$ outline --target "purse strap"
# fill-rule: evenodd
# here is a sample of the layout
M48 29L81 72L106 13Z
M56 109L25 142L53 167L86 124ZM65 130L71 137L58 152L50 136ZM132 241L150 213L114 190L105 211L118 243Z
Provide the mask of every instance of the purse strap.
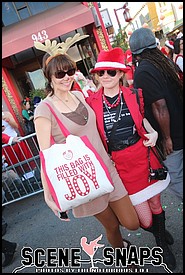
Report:
M54 116L61 130L65 137L68 137L66 136L70 135L70 133L67 129L62 123L59 119L52 107L47 103L45 101L45 103L49 108L51 112Z
M108 136L108 132L106 127L105 120L104 121L104 125L108 140L109 140L110 143L115 133L117 126L118 122L118 118L120 109L118 107L120 106L118 106L116 112L115 119L114 117L115 121L111 130L110 136L109 134Z
M148 146L148 164L149 168L151 168L150 161L150 152L151 150L159 161L161 165L167 169L166 165L165 165L161 156L158 152L158 150L156 154L156 151L150 146Z

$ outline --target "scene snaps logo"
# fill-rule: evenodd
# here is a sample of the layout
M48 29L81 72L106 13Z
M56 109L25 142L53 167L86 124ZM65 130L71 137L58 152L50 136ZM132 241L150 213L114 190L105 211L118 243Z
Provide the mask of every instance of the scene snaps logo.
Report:
M71 273L75 272L86 273L90 272L111 273L126 273L130 272L141 273L147 273L150 271L144 265L152 265L156 267L162 266L167 273L173 273L163 261L162 255L163 251L161 247L154 247L151 249L147 247L136 247L135 245L131 245L127 248L119 248L105 247L105 245L101 243L102 235L101 235L88 243L87 237L81 237L80 242L80 248L38 248L34 250L30 247L23 247L21 250L21 266L14 269L11 273L17 273L26 268L35 267L35 273ZM99 255L101 252L101 257L96 258L96 253L99 248ZM84 259L83 254L85 253L90 259Z

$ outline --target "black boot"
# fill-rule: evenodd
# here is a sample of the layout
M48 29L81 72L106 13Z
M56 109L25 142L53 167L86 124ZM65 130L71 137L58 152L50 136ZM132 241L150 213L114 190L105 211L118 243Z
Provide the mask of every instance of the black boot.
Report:
M14 254L17 248L17 244L12 242L10 242L6 240L2 239L2 253L4 253L5 259L3 263L2 262L2 267L5 267L11 264L12 260L13 260Z
M166 263L166 264L170 270L174 270L176 267L176 260L166 241L165 230L165 217L164 210L162 213L153 216L153 224L154 234L157 246L161 247L163 250L163 255L162 253L163 258L163 262Z
M171 235L169 231L165 229L165 240L167 244L172 245L174 242L173 236ZM140 227L142 228L142 229L151 233L154 234L154 223L156 220L154 217L159 214L153 214L153 225L151 227L147 228ZM164 214L163 214L165 217L165 212L163 211Z
M167 243L167 244L171 245L175 242L174 241L173 237L169 231L165 229L165 239ZM153 214L153 221L154 224L157 219L157 217L155 219L154 217L159 215L160 215L164 216L164 220L165 220L165 211L163 210L161 214Z

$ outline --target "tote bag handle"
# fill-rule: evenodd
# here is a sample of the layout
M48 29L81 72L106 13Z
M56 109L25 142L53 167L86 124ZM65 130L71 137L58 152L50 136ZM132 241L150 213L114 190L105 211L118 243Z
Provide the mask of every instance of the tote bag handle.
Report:
M66 136L70 135L70 133L67 129L62 123L59 119L51 106L47 103L45 103L49 108L52 113L57 121L58 124L61 130L65 137L68 137Z

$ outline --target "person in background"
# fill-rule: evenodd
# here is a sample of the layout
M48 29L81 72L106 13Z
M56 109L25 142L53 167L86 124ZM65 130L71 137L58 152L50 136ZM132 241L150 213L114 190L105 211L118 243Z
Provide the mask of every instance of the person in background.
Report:
M2 108L2 125L4 128L2 129L3 133L4 133L12 137L13 137L17 136L19 132L18 127L18 125L13 116L9 111L5 111L3 107Z
M5 144L12 145L13 143L20 142L20 137L15 136L15 137L8 136L7 134L3 133L2 134L2 143Z
M159 50L161 49L160 41L156 36L156 44Z
M31 109L30 99L29 98L25 98L21 103L22 109L22 116L24 120L25 130L26 135L27 135L31 134L35 132L34 123L33 118L34 120L34 114L32 110Z
M165 46L161 47L161 49L160 49L162 53L166 56L168 60L174 68L179 78L182 82L183 84L183 76L181 70L177 64L176 65L175 58L176 54L175 53L174 46L174 42L172 40L168 40L165 42Z
M182 200L183 198L183 97L182 84L176 72L175 68L168 58L163 55L156 45L155 37L150 29L140 28L133 32L130 38L129 43L132 53L138 63L135 71L134 80L134 88L141 88L143 92L145 111L145 116L151 124L153 128L157 130L159 137L157 142L164 154L166 158L164 162L168 168L171 180L168 188L167 189Z
M36 107L37 107L42 100L41 97L37 96L36 95L33 99L33 103L34 107L33 114Z
M87 136L92 145L102 158L109 170L112 179L114 183L114 191L77 207L72 210L74 217L78 218L83 217L93 216L101 223L105 230L108 241L113 248L129 247L130 243L121 237L120 224L131 230L136 230L139 226L139 222L136 213L125 188L120 178L101 141L96 125L96 118L94 112L85 101L84 95L79 91L71 91L71 87L74 81L75 73L77 69L76 64L66 52L68 48L67 43L63 52L59 54L58 50L51 55L46 53L43 58L43 72L48 81L46 89L48 95L36 108L34 117L36 133L39 145L41 150L48 149L51 145L51 133L56 143L61 143L65 142L65 137L58 126L56 121L46 103L50 105L69 132L77 136ZM57 217L60 210L57 206L52 197L41 167L41 175L44 192L45 201ZM42 44L38 42L34 44L39 49L43 49Z
M73 90L81 91L85 98L89 96L89 93L94 92L95 92L96 88L96 87L92 80L89 79L84 76L80 71L76 71L74 77L74 82L71 88Z
M125 52L125 62L126 66L127 66L131 69L127 70L129 71L125 73L125 77L128 83L129 87L129 88L133 88L133 83L134 73L135 67L132 61L132 53L130 49L127 49Z
M163 54L167 57L168 55L168 53L165 46L162 46L160 49Z
M165 55L173 61L174 47L174 42L171 40L166 40L165 43L164 47L163 45L164 50L162 50L162 52L164 51Z
M178 66L179 70L179 76L182 82L183 80L183 35L181 38L177 38L174 43L174 61L177 66Z
M6 144L11 145L17 143L21 142L20 141L20 137L11 137L4 133L2 133L2 144ZM5 170L8 165L7 160L6 161L5 155L2 154L2 171L4 168ZM3 151L2 152L3 154Z
M89 71L90 76L93 82L96 87L95 92L98 91L101 86L101 85L98 80L98 79L95 74L93 74L90 72L94 69L92 67Z
M176 260L169 247L167 242L173 242L173 238L169 232L165 230L165 218L160 199L160 194L168 185L170 181L169 173L165 173L163 177L150 177L149 170L149 161L154 170L162 168L161 164L156 156L156 152L154 148L158 135L156 131L151 126L147 119L143 116L142 95L141 90L138 90L139 102L136 93L132 89L120 85L120 79L128 69L124 64L124 53L122 49L117 47L107 51L100 51L95 67L92 73L96 73L102 86L95 94L85 99L95 112L98 129L102 140L106 149L114 163L120 177L127 190L133 205L138 215L141 227L146 230L153 233L156 239L156 243L163 248L163 259L170 269L175 269L176 265Z
M177 35L175 39L182 38L183 36L183 34L180 30L179 32L178 30Z
M18 142L14 143L13 143L9 146L3 147L2 150L2 154L4 155L9 166L13 165L22 161L27 160L32 157L32 155L30 151L30 149L27 145L24 140ZM2 116L2 136L8 135L10 137L15 139L16 137L21 138L18 134L18 125L13 117L13 115L8 111L3 111ZM8 144L7 140L9 139L5 138L2 140L4 144Z

